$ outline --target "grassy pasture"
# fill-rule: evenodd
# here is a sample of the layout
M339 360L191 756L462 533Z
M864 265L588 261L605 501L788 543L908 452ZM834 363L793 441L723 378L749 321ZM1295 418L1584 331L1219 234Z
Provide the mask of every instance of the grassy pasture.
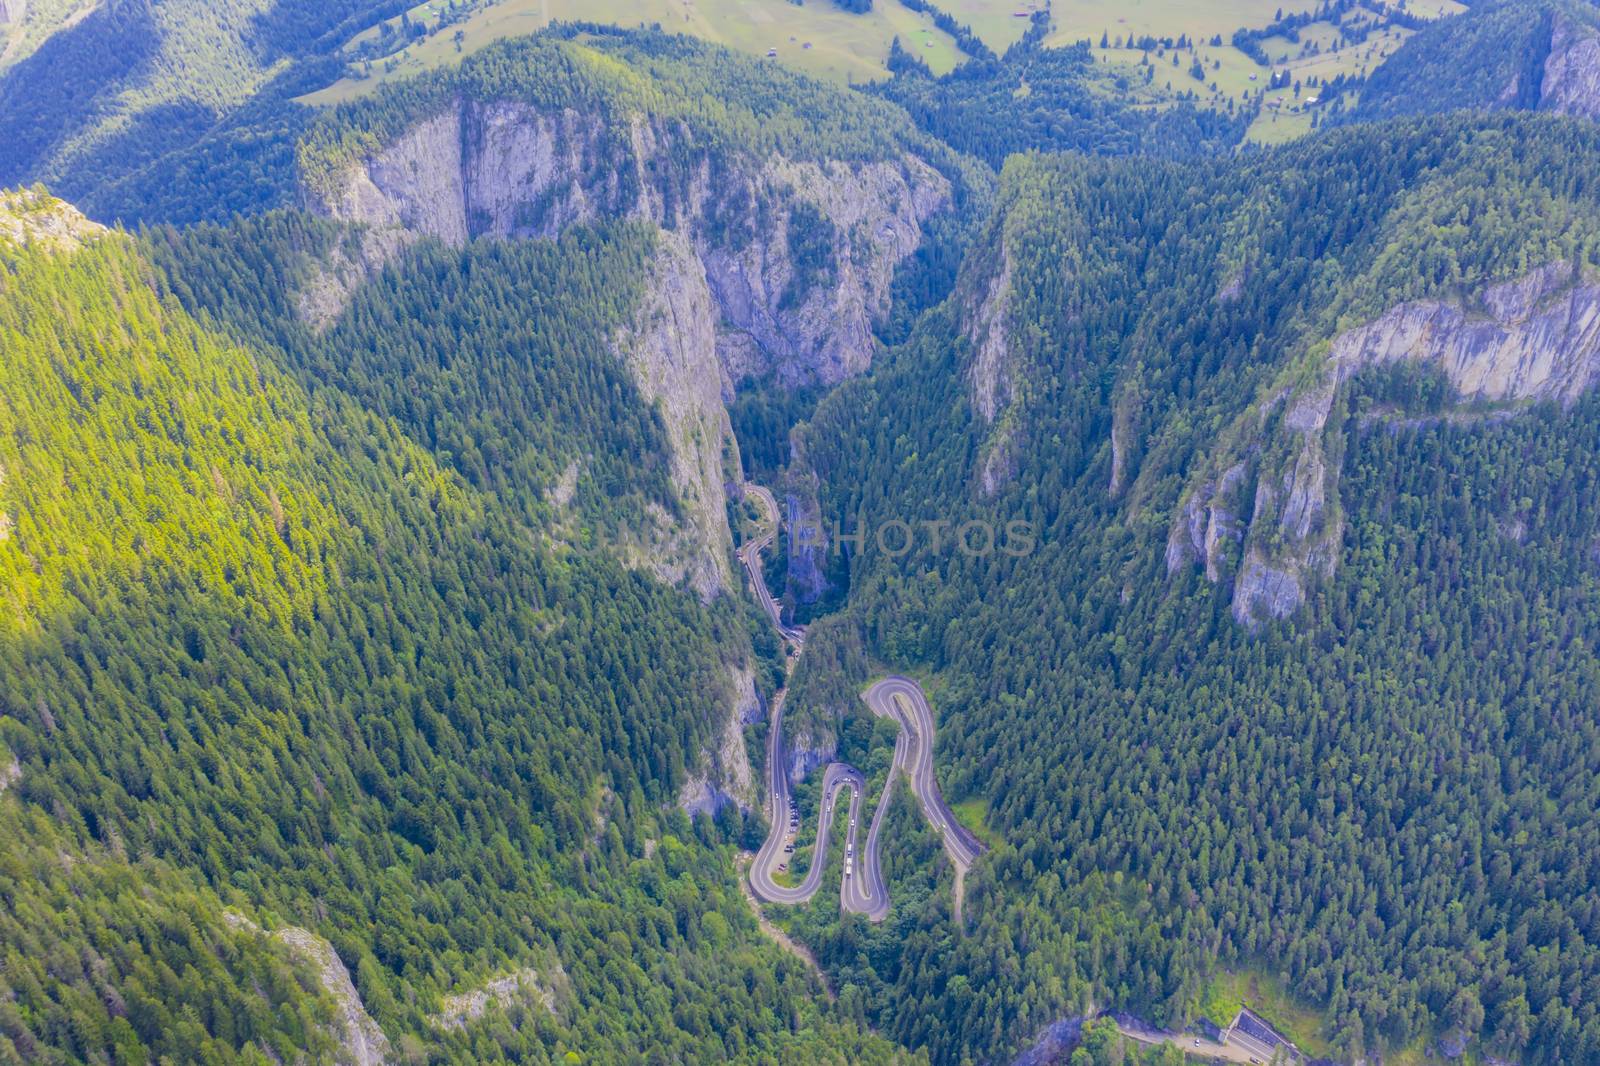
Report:
M1296 82L1368 73L1401 44L1410 32L1396 27L1377 29L1360 46L1341 45L1336 27L1323 21L1301 29L1298 42L1275 36L1261 43L1272 64L1263 67L1228 43L1234 30L1267 27L1278 14L1313 10L1320 0L1210 0L1203 4L1174 0L1054 0L1049 45L1062 46L1088 39L1106 75L1099 84L1149 106L1164 106L1180 94L1195 93L1202 105L1226 111L1262 99L1262 113L1250 129L1250 139L1269 144L1308 133L1312 119L1303 102L1315 88L1266 90L1271 71L1288 68ZM657 25L763 57L773 50L775 61L836 84L858 83L885 76L884 61L895 37L939 74L951 70L963 59L951 38L897 0L877 0L869 14L850 14L828 0L500 0L481 8L463 23L426 36L395 56L303 99L310 104L331 104L362 95L384 81L444 66L501 38L537 32L552 21L584 20L623 25ZM996 52L1003 52L1027 30L1029 13L1045 0L935 0L956 19L972 27ZM1098 47L1102 38L1181 37L1194 42L1187 50L1150 55L1131 48ZM1459 0L1408 0L1408 10L1430 18L1463 11ZM412 22L434 27L446 0L429 0L410 10ZM1203 80L1192 76L1197 59L1204 70Z
M421 39L388 60L374 62L368 77L348 78L303 99L322 106L361 96L386 80L406 77L453 63L499 39L536 32L554 21L588 21L627 26L659 24L665 30L687 34L761 56L774 49L777 60L818 78L838 83L862 82L885 76L884 61L896 36L938 74L952 70L960 58L951 37L934 27L930 18L906 8L896 0L880 0L867 15L848 14L829 0L810 0L801 6L786 0L502 0L454 26ZM412 19L425 24L435 23L438 2L413 8ZM968 5L993 6L993 0L965 0Z

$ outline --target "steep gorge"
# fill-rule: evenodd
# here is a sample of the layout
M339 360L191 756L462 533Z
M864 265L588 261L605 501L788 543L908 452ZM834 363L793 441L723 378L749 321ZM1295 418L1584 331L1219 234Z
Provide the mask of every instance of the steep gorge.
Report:
M396 231L461 244L480 235L513 239L555 236L573 224L600 218L639 218L681 234L699 257L719 314L715 345L725 397L746 377L774 378L787 385L836 382L862 371L872 362L874 327L887 315L893 271L921 245L926 221L952 204L951 181L915 154L868 162L709 152L680 121L639 114L620 126L572 108L547 109L512 100L456 99L323 181L307 183L308 206L334 218L367 224L378 234Z

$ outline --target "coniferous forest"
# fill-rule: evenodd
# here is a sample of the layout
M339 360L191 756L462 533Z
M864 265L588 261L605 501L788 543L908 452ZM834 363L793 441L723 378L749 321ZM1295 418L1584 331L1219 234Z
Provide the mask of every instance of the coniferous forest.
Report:
M481 40L487 3L27 4L0 3L0 975L0 1063L1180 1063L1206 1060L1243 1006L1293 1040L1297 1062L1600 1062L1600 388L1600 12L1583 0L1497 0L1434 16L1349 3L1272 14L1226 38L1273 80L1227 108L1124 91L1113 52L1143 50L1175 64L1178 35L1068 40L1061 11L1030 7L1004 44L986 7L909 3L877 80L827 79L664 27L562 21L534 35ZM1334 33L1392 40L1295 139L1264 144L1259 121L1300 47ZM981 850L959 867L898 755L908 733L861 698L885 675L910 677L933 708L933 779ZM856 771L891 904L873 917L840 906L861 852L821 851L820 819L857 839L822 782L834 763ZM791 906L752 889L756 848L783 827L772 774L784 774L796 806L782 888L819 863L821 889ZM866 27L895 0L783 14ZM969 531L1022 529L1025 549L970 548ZM775 592L781 628L756 604L746 565ZM935 29L952 41L954 69L933 72ZM873 535L892 523L915 531L905 552Z

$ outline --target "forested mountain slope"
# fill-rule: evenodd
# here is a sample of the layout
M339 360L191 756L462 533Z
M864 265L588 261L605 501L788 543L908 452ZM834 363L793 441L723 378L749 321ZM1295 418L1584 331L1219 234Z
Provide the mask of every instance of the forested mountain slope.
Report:
M1467 13L1426 26L1371 74L1346 118L1352 122L1463 109L1535 109L1591 118L1600 117L1600 10L1587 0L1500 0L1472 6Z
M887 936L842 926L816 944L824 961L869 989L870 1014L891 1034L951 1063L1016 1047L1057 1017L1108 1003L1171 1026L1201 1014L1216 965L1279 975L1327 1020L1308 1040L1343 1061L1449 1039L1538 1064L1600 1057L1600 900L1586 858L1597 849L1600 754L1592 708L1600 701L1600 527L1586 503L1598 478L1595 307L1600 294L1600 135L1589 123L1520 117L1352 128L1237 163L1184 167L1037 156L1008 164L995 221L969 257L958 289L872 377L839 388L804 431L802 452L823 487L825 524L867 535L849 554L849 607L833 627L860 626L870 656L937 677L940 748L949 793L979 800L1000 846L967 878L967 936L953 934L941 898ZM873 532L896 519L920 528L908 553L884 549ZM1030 523L1030 541L1003 551L1011 521Z
M794 1056L821 1061L884 1060L887 1045L832 1017L803 968L757 935L715 827L663 811L724 727L748 638L737 602L676 587L583 542L579 521L673 506L663 424L637 396L624 354L586 340L641 306L653 235L628 228L540 249L529 263L558 282L570 317L522 340L533 387L563 397L586 428L527 437L512 405L427 384L429 373L487 382L500 372L457 345L453 367L413 368L404 398L382 372L341 377L316 361L360 346L399 371L429 322L374 306L320 349L269 339L287 315L267 276L232 273L246 261L223 234L163 237L160 268L126 235L97 233L54 201L30 193L8 199L0 232L1 385L0 586L0 764L6 962L0 972L0 1059L51 1062L162 1054L174 1061L348 1060L357 1031L391 1055L447 1061L557 1061L569 1050L596 1061ZM431 284L440 312L464 328L475 313L494 329L494 287L447 295L486 261L425 253L389 279L395 312ZM591 464L574 489L572 529L526 490L574 451ZM478 453L453 451L462 418L519 435ZM481 1018L458 1005L493 981L511 990ZM247 245L270 261L287 229L253 232ZM217 304L183 284L187 265L216 285Z

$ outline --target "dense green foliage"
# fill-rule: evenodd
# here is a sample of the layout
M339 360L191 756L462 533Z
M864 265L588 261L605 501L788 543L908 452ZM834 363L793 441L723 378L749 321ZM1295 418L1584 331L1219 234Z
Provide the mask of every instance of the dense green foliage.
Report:
M1181 159L1237 145L1248 123L1246 116L1229 116L1184 102L1160 109L1137 108L1117 96L1116 86L1101 83L1107 76L1097 69L1087 44L1060 48L1046 47L1030 35L999 60L972 61L937 79L920 63L892 63L896 76L873 87L873 91L903 106L920 127L961 151L998 168L1009 154L1025 151L1073 150L1106 155L1136 154Z
M1167 565L1164 548L1183 494L1223 457L1284 447L1262 432L1275 395L1309 381L1332 336L1407 299L1461 296L1556 260L1600 269L1600 132L1537 116L1403 118L1454 109L1535 108L1555 17L1591 17L1563 0L1489 4L1422 30L1364 85L1354 117L1401 119L1229 159L1249 116L1131 104L1084 48L1044 49L1045 18L1002 59L923 0L975 59L941 79L897 45L888 83L850 93L714 46L656 32L573 25L483 49L461 64L314 117L290 98L333 77L333 47L399 0L101 5L0 74L0 182L48 174L105 216L204 224L106 236L77 252L0 245L0 1062L333 1060L339 1011L307 959L272 932L301 926L330 941L371 1013L406 1061L786 1062L995 1061L1055 1022L1112 1006L1176 1027L1214 1008L1218 967L1265 974L1325 1020L1315 1040L1343 1057L1413 1048L1447 1035L1534 1065L1600 1061L1600 730L1599 398L1563 408L1459 408L1441 376L1404 365L1344 382L1334 407L1340 563L1291 620L1248 633L1230 617L1229 586ZM838 914L836 867L810 906L773 915L814 949L838 993L831 1005L803 963L764 940L738 887L734 851L763 830L733 809L691 823L672 801L724 727L734 666L756 665L765 689L783 675L777 637L732 596L708 602L628 566L653 516L678 517L663 426L611 349L638 306L657 247L642 223L575 227L558 240L379 249L384 239L278 208L407 126L463 100L512 100L599 117L619 203L633 203L630 131L640 117L673 134L656 175L669 223L693 180L768 155L859 163L916 153L956 181L958 203L896 275L877 369L830 394L745 381L729 412L751 477L804 495L820 477L825 522L869 539L820 561L832 589L791 616L813 625L787 696L787 724L886 785L894 729L863 708L860 687L884 663L929 677L946 791L986 812L995 847L970 873L958 928L948 861L901 782L884 839L895 908L881 925ZM882 520L1031 524L1036 551L882 553L870 537ZM803 202L787 215L791 307L839 272L835 223ZM974 409L973 319L1004 273L1006 345L993 422ZM430 1020L449 996L526 967L552 991L457 1029ZM1173 1059L1126 1045L1104 1022L1089 1025L1073 1066ZM732 236L772 205L729 201L710 225ZM995 215L983 218L989 171L1012 155ZM784 588L788 539L766 553L770 586ZM817 779L795 790L811 825Z
M235 340L148 286L157 270L118 235L69 256L12 249L0 278L4 435L0 736L21 767L0 801L8 923L1 976L16 1002L0 1012L0 1032L24 1057L91 1057L116 1045L191 1062L327 1051L329 1006L301 960L219 922L220 905L326 935L349 968L366 1007L406 1054L463 1062L558 1059L568 1048L600 1061L796 1056L817 1061L881 1061L887 1046L824 1012L802 967L759 939L716 828L659 813L725 714L726 658L745 645L742 611L666 587L571 539L523 496L546 471L531 450L557 438L517 393L484 391L516 364L552 408L570 402L589 430L560 444L588 451L601 496L620 450L659 455L659 431L591 340L627 303L649 235L629 228L532 249L418 254L381 283L404 318L361 304L325 339L272 337L289 315L274 270L337 235L282 217L238 235L208 230L161 237L166 285ZM561 990L554 1012L522 1009L461 1030L439 1031L426 1020L443 996L524 965ZM548 272L569 307L529 314L538 293L491 280L497 253ZM429 348L427 306L467 337L477 315L496 349ZM496 300L524 299L516 338ZM646 493L656 481L647 460L629 484ZM387 386L410 376L408 399Z
M820 386L787 387L772 379L757 381L752 379L741 383L734 399L728 406L730 421L739 444L741 461L749 478L763 484L770 483L789 460L789 431L812 412L823 391Z
M548 499L569 464L577 464L579 476L574 506L602 534L639 518L650 502L672 511L678 504L667 486L661 425L609 347L643 290L654 241L648 228L634 223L572 232L558 242L491 243L456 251L429 242L353 294L352 304L327 333L314 333L295 310L306 292L328 283L316 265L346 254L359 257L359 239L303 214L272 214L226 227L163 228L150 233L154 251L182 303L282 349L310 389L325 385L404 425L409 433L476 488L494 493L533 523L558 518L558 507Z
M848 384L825 402L806 431L806 450L828 489L826 509L848 527L891 519L1034 523L1039 548L1025 557L918 551L898 560L867 549L853 558L850 609L881 660L939 671L940 760L951 794L983 796L1003 844L968 877L968 937L951 938L936 905L876 963L875 1020L894 1036L951 1062L1009 1047L1089 1002L1118 1004L1166 1025L1192 1018L1216 962L1282 972L1294 994L1326 1010L1325 1040L1343 1051L1401 1048L1453 1027L1530 1063L1586 1061L1600 1055L1600 896L1582 857L1595 852L1600 750L1589 709L1600 699L1600 576L1594 564L1597 403L1526 412L1512 421L1371 422L1362 410L1437 407L1436 386L1388 377L1360 386L1341 401L1347 530L1341 567L1294 621L1251 635L1228 617L1228 590L1187 569L1169 578L1163 552L1181 490L1244 407L1330 333L1410 297L1466 291L1558 258L1596 263L1600 135L1583 123L1509 119L1348 130L1234 164L1187 168L1063 158L1012 161L994 229L969 259L963 286L872 379ZM972 410L963 317L1000 266L1002 245L1010 264L1013 400L991 427ZM1125 490L1109 495L1113 411L1124 406ZM978 472L998 447L1009 472L991 498L976 490Z
M834 732L836 722L868 713L859 695L869 679L869 665L863 633L849 616L829 615L817 620L808 630L807 651L796 668L786 703L785 723L788 730L821 739Z
M110 1050L119 1062L139 1062L145 1054L185 1062L267 1062L261 1048L301 1049L315 1061L330 1057L334 1045L327 1031L334 1011L306 964L277 942L229 925L214 894L160 860L131 860L39 810L0 797L0 941L6 948L0 971L0 1064L87 1062Z

